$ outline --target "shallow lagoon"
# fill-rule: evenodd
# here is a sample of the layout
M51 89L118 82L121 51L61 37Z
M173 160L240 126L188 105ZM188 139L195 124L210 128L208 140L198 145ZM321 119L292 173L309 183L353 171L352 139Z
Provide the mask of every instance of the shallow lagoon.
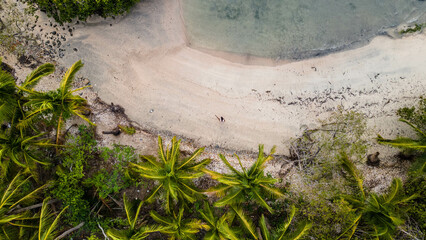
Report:
M402 23L419 22L425 21L426 2L417 0L358 0L354 1L346 0L183 0L183 15L187 31L188 40L194 47L262 57L289 59L298 59L318 55L363 43L377 34L383 33L385 29L396 26Z

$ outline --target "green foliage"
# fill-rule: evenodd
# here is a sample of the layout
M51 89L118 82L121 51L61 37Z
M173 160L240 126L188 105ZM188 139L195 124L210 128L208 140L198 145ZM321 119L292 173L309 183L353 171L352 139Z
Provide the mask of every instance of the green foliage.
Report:
M89 240L102 240L95 235L93 234L91 235L86 239Z
M319 193L315 198L311 198L300 192L300 198L296 203L302 216L312 222L313 226L310 230L309 235L317 237L319 239L333 239L340 234L341 234L345 227L351 224L357 216L349 204L342 199L336 199L332 200L328 199L328 193Z
M131 7L141 0L116 0L112 1L106 0L91 0L85 1L63 0L27 0L29 3L38 5L39 9L45 12L50 16L54 18L58 23L70 22L74 19L77 18L81 20L86 20L89 16L96 15L94 14L104 17L108 17L122 14L130 10Z
M80 135L76 136L67 146L62 156L62 165L57 168L56 174L58 175L58 179L52 191L52 195L56 198L62 201L63 205L70 206L65 216L65 222L76 225L83 221L87 221L90 211L89 206L90 206L89 202L86 198L85 193L86 191L82 184L85 173L84 169L88 161L94 157L96 142L93 138L92 132L86 126L80 126L79 129Z
M149 226L144 225L143 223L139 223L138 219L141 209L143 202L140 201L139 203L131 202L127 199L124 193L123 198L124 207L126 215L128 221L129 229L122 230L112 229L108 229L107 234L112 240L139 240L147 238L149 235L149 233L156 232L164 229L155 225Z
M192 155L186 158L180 158L180 139L178 142L174 136L170 149L169 147L165 152L161 137L158 137L158 144L159 148L158 153L159 160L152 156L142 156L142 159L146 161L140 164L131 163L132 168L139 173L141 177L156 180L159 184L157 185L152 193L146 200L149 203L153 202L158 194L159 194L164 202L166 212L170 213L173 207L171 203L179 201L184 205L186 201L193 203L202 196L199 190L193 185L192 180L197 179L205 174L200 170L210 162L210 159L205 159L197 163L195 161L196 157L202 153L204 148L197 149Z
M306 235L309 230L312 226L312 223L308 222L303 222L301 223L297 226L295 231L291 232L289 231L289 227L293 220L294 216L296 212L296 208L292 205L291 210L291 211L287 219L282 225L281 227L276 230L276 231L271 233L268 229L266 223L263 213L260 222L261 234L264 240L295 240L299 239L305 235Z
M136 129L134 127L130 126L118 125L119 128L125 133L129 135L134 135L136 133Z
M9 121L11 116L13 116L15 109L17 108L19 96L17 95L16 90L15 80L12 75L1 69L0 70L0 123L3 123L5 121ZM0 60L0 65L1 63L1 58Z
M409 173L409 177L407 181L404 185L405 187L405 191L406 195L418 194L420 197L413 200L407 207L407 212L411 219L415 221L418 225L420 229L423 233L426 233L426 197L425 199L426 193L426 171L419 166L426 166L426 155L422 155L424 156L418 158L416 162L412 165L415 165L414 170Z
M278 181L278 180L264 174L265 163L273 159L272 155L275 151L275 147L271 150L270 155L264 156L263 145L259 145L259 151L257 160L248 170L242 166L241 162L238 156L234 155L238 158L242 172L235 169L222 154L219 155L224 164L231 170L231 174L221 174L205 169L203 171L210 175L214 179L220 182L218 186L210 189L207 191L216 193L219 196L225 196L213 205L219 207L223 207L227 205L233 205L242 203L248 201L253 201L265 208L270 212L272 212L272 208L267 203L265 199L270 198L282 197L283 193L272 185Z
M236 240L240 239L238 236L239 232L238 230L230 226L232 222L233 216L229 212L224 214L218 218L214 213L208 202L204 202L204 210L198 210L201 216L206 222L209 227L209 230L204 237L205 240L220 240L225 239Z
M1 168L3 173L5 174L9 168L9 162L10 160L18 166L31 171L35 173L36 163L46 165L50 164L43 161L38 158L35 154L40 147L51 146L48 144L49 140L45 139L39 139L44 134L40 134L31 136L24 136L23 132L18 133L13 131L15 129L9 129L8 131L0 132L0 152Z
M36 190L29 191L25 190L26 184L29 184L30 177L24 179L22 174L18 173L11 181L7 182L2 182L0 185L1 198L0 201L0 226L2 230L0 233L0 239L19 239L21 235L16 231L23 231L19 228L26 225L22 222L29 219L31 219L27 213L28 212L14 212L18 207L26 204L33 203L38 197L42 190L46 188L47 185L44 185L35 189Z
M50 116L50 123L57 125L57 138L56 143L58 143L62 124L73 115L78 116L89 123L94 125L91 121L84 116L83 113L88 110L87 106L87 101L81 97L72 93L74 93L85 88L85 87L73 90L71 90L72 85L75 75L83 66L82 61L77 61L68 69L60 83L59 89L46 92L40 92L33 89L41 79L41 78L50 74L54 71L54 66L51 64L43 64L29 75L19 89L27 94L27 100L22 106L30 109L23 120L19 122L20 127L28 127L33 121L39 117L45 117Z
M406 30L401 30L399 33L401 34L414 33L419 31L422 30L422 29L426 24L417 24L416 22L415 26L414 26L410 28L404 29Z
M377 139L379 143L389 145L395 147L401 148L405 150L411 150L423 152L426 150L426 98L421 97L418 104L418 107L404 108L398 110L398 114L401 118L400 117L400 121L405 123L411 127L414 130L418 137L417 139L414 139L406 137L399 137L395 139L384 139L382 136L378 135Z
M178 215L174 211L170 216L164 217L160 215L155 211L150 212L151 217L158 223L159 223L162 228L160 232L168 235L170 239L175 240L173 239L182 240L191 240L196 239L195 236L201 229L208 230L209 226L201 221L197 219L193 218L185 218L183 214L184 212L184 208L180 208Z
M387 194L379 195L374 193L366 194L362 186L362 182L357 170L353 164L345 154L343 154L340 160L343 168L347 174L347 178L352 178L354 183L360 194L356 195L343 195L342 198L349 203L358 216L353 222L337 239L344 237L349 240L354 236L360 222L364 222L368 224L372 236L379 237L385 239L392 239L392 235L395 233L396 227L400 225L404 222L401 214L402 210L400 209L399 205L406 203L417 197L419 195L415 194L408 197L405 196L402 186L402 181L399 179L394 179L389 189Z
M38 240L51 240L56 238L58 234L57 230L59 226L59 220L61 216L65 211L68 207L63 208L61 212L57 215L53 214L49 207L48 200L49 202L49 198L45 198L43 202L43 203L40 214L38 232Z
M98 171L91 177L85 180L84 183L95 187L97 192L102 199L106 198L109 194L116 193L132 184L130 179L127 174L126 169L130 162L135 162L137 158L133 148L126 146L114 145L114 149L104 148L100 149L100 154L106 164L109 163L113 163L109 170L103 168Z

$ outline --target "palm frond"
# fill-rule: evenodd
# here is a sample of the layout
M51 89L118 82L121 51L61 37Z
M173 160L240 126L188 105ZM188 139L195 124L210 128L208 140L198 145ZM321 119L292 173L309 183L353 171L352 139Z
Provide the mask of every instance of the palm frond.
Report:
M259 222L261 231L263 238L263 240L270 240L270 233L268 229L267 228L265 218L263 214L262 214L261 218Z
M238 217L238 218L247 231L250 233L251 237L252 237L257 240L258 238L256 234L254 226L252 222L244 213L243 209L239 206L231 206L232 209Z
M59 220L61 216L65 212L68 207L69 206L64 207L61 212L55 217L53 217L49 208L48 204L49 198L45 198L47 199L44 199L40 214L38 237L39 240L44 240L53 239L57 234L56 230L57 230L59 222Z
M40 66L35 70L28 75L25 80L21 87L21 89L26 90L30 90L34 87L35 87L42 77L52 74L55 70L55 68L53 64L49 63L46 63Z
M71 68L68 69L60 83L60 88L61 92L63 95L67 93L71 86L76 73L85 65L83 64L82 64L81 60L79 60L72 65Z
M204 150L204 148L200 148L195 151L194 152L190 157L183 161L183 163L176 169L178 170L186 166L186 165L194 160L195 160L196 157L201 154Z
M143 202L142 201L138 204L133 204L130 202L129 201L124 192L123 197L123 199L124 207L129 225L131 230L133 230L135 229L138 218L142 205Z
M219 207L223 207L227 205L230 205L239 203L244 201L244 199L242 195L242 189L240 189L227 195L226 196L215 203L214 206Z
M359 190L362 196L362 199L365 199L365 192L363 188L363 180L360 174L357 169L353 163L344 152L342 154L341 152L341 157L339 158L340 164L341 162L342 167L346 172L352 179L352 180L355 184Z

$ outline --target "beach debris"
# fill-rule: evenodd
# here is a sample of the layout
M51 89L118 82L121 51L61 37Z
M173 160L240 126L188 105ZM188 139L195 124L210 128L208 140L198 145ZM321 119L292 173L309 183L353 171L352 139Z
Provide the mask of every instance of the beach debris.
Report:
M367 157L367 162L366 162L368 166L371 166L376 167L380 165L380 161L381 161L378 157L380 153L378 152L377 152L373 154L369 154Z
M110 131L102 131L102 134L110 134L116 136L117 136L121 134L121 130L118 128L116 128Z
M154 111L154 109L150 109L149 113L153 113Z
M125 111L124 108L119 105L113 105L115 104L111 102L110 110L115 113L124 114Z

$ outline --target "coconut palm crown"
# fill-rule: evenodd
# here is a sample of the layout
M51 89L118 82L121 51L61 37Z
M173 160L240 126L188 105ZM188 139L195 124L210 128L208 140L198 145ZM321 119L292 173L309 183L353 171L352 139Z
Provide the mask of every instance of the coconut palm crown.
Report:
M158 160L153 156L140 156L146 161L140 164L131 163L134 169L141 177L154 180L158 183L157 184L151 195L145 200L148 202L153 202L158 194L164 202L166 212L171 213L172 205L173 202L181 201L182 204L188 201L192 203L203 196L199 190L194 185L191 181L204 175L204 173L200 170L210 163L211 159L205 159L199 162L195 162L196 158L204 151L204 148L197 149L191 156L184 158L180 158L180 139L178 142L175 136L172 140L171 146L169 149L165 149L160 136L158 139Z
M382 239L392 239L392 234L395 232L396 228L404 222L399 205L406 203L419 196L415 194L408 197L404 195L404 191L402 185L402 180L394 178L386 194L380 195L373 193L366 193L363 187L363 181L361 176L352 161L348 158L346 154L342 153L340 160L343 170L347 173L347 177L350 181L357 191L357 193L352 195L343 195L342 198L349 203L354 211L357 215L352 223L337 239L345 239L350 240L354 235L360 223L363 222L369 226L372 236Z
M123 198L124 208L128 222L129 228L122 230L113 229L111 228L107 230L106 234L113 240L140 240L144 239L148 237L150 233L156 232L162 230L162 228L155 225L145 225L139 221L140 212L143 202L141 201L138 203L129 201L124 193Z
M235 169L222 154L219 155L224 164L231 170L231 174L222 174L205 169L203 171L210 175L214 179L215 179L221 183L217 186L207 191L216 193L218 196L223 198L216 202L213 206L220 207L228 205L233 205L243 203L248 200L252 200L268 210L270 213L274 210L266 203L266 198L276 198L283 197L283 193L272 185L279 181L269 176L265 176L264 169L267 162L273 159L272 155L275 151L275 147L272 148L269 155L265 156L264 151L264 146L259 144L259 149L258 158L248 170L244 168L239 157L235 155L239 162L242 172Z
M78 95L74 95L74 93L88 87L86 86L73 90L71 89L74 78L76 74L83 66L82 61L77 61L67 71L61 81L58 89L46 92L40 92L33 89L35 87L42 77L48 75L54 71L54 68L52 64L44 64L30 74L19 89L28 94L27 102L22 105L30 109L23 120L19 123L20 127L26 127L32 123L38 116L51 116L51 122L57 122L57 143L59 137L60 129L64 121L73 115L76 115L88 122L88 123L93 124L90 120L85 117L83 113L88 110L86 100Z
M204 237L204 240L222 240L226 239L235 240L239 240L239 231L234 228L230 226L232 222L233 217L230 212L224 213L221 217L217 217L207 201L205 201L203 209L198 211L206 223L209 227L209 230Z
M177 215L174 211L170 216L164 217L158 214L157 212L153 211L150 212L151 217L158 223L159 223L162 228L160 232L168 235L170 240L193 240L197 239L195 235L202 229L209 230L209 226L198 219L192 218L184 218L184 208L180 208Z
M289 227L294 217L296 212L296 208L292 205L290 213L285 222L275 231L269 231L263 213L260 222L260 226L262 238L264 240L296 240L300 239L307 234L309 230L312 226L312 222L305 222L307 221L302 222L297 226L295 231L291 232L289 231Z

